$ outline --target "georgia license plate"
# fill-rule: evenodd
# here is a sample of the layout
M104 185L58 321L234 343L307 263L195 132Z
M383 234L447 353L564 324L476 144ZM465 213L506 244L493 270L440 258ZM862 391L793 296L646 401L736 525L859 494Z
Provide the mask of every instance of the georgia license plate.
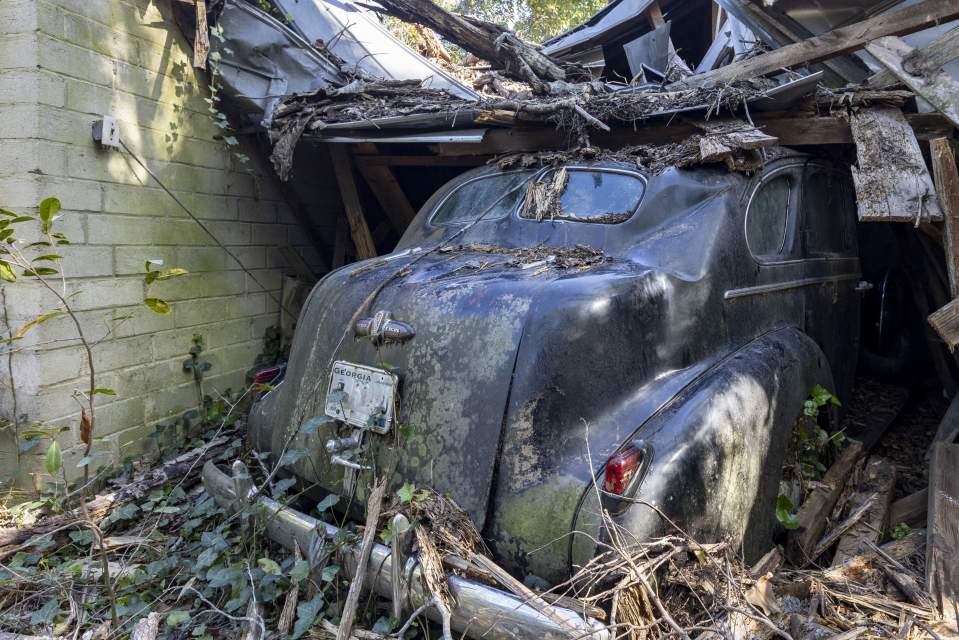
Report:
M392 425L394 402L397 385L397 377L386 370L339 361L333 364L325 407L325 411L328 416L362 428L367 428L378 433L388 433Z

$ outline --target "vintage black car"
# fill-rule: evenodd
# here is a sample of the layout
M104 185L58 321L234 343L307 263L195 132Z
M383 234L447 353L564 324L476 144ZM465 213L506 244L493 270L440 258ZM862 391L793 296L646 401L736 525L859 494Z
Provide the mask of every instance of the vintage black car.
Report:
M854 196L847 169L811 157L785 152L752 177L720 167L672 168L654 176L624 162L581 162L526 168L483 167L458 176L428 200L391 255L346 266L326 276L314 289L300 317L285 380L254 407L249 426L254 447L277 456L292 447L308 447L310 455L291 466L316 499L330 491L346 496L358 521L372 474L395 463L393 488L407 482L448 494L468 513L501 564L519 577L557 583L594 554L600 534L600 504L639 539L664 533L666 517L700 540L733 539L750 558L768 548L787 443L809 390L818 383L845 398L855 369L860 299Z

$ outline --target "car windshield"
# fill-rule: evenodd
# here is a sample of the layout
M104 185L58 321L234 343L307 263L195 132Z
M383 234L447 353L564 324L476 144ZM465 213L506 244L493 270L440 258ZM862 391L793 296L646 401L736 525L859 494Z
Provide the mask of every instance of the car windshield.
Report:
M644 182L634 174L584 169L561 169L544 173L530 188L520 216L540 221L545 219L614 224L628 220L637 209L645 189Z
M530 171L495 174L481 177L470 181L455 189L442 203L433 216L432 223L436 225L456 225L469 223L482 216L483 221L501 218L514 210L526 193L522 186L533 175Z

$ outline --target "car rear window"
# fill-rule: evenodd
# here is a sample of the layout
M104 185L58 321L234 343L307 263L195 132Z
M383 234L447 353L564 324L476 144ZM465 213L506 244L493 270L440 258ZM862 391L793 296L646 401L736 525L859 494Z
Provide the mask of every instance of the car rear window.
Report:
M548 219L613 224L628 220L637 209L645 191L645 182L636 175L609 171L570 168L547 172L531 187L531 195L540 189L542 195L535 198L529 196L521 213L521 217L539 220ZM550 196L551 192L560 191L558 202Z
M433 216L431 222L436 225L455 225L466 224L482 216L482 220L491 220L503 217L513 211L521 200L525 197L525 189L521 187L531 176L533 172L511 172L480 177L464 184L453 191L442 203Z

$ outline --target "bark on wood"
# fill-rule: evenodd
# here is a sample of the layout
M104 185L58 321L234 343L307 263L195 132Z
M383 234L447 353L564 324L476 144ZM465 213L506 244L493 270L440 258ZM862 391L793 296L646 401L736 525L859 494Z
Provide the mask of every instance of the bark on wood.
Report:
M185 453L155 469L114 492L99 495L86 504L86 509L92 522L98 523L116 507L146 495L151 489L177 479L183 488L188 488L197 481L204 462L221 454L227 447L233 435L221 437L211 441L205 446ZM63 527L79 522L83 515L82 509L77 508L63 514L46 518L32 526L15 528L0 528L0 558L10 554L12 545L19 545L38 535L42 535Z
M959 461L959 444L935 443L933 447L930 464L929 513L926 564L927 588L933 599L933 603L945 620L946 626L954 632L959 632L959 564L956 560L959 555Z
M911 527L925 526L927 513L928 501L928 489L924 489L893 502L890 507L889 514L889 523L891 528L900 523L904 523Z
M927 64L924 56L917 50L907 44L899 38L891 36L878 39L866 46L866 50L907 86L935 107L954 124L959 126L959 84L939 66Z
M953 0L926 0L915 5L870 18L846 27L842 27L818 36L762 54L747 60L741 61L686 79L683 83L693 86L709 86L727 83L740 79L755 77L777 72L782 69L818 62L862 48L869 42L879 37L905 35L944 22L959 18L959 5Z
M851 168L857 196L859 221L908 221L941 219L941 212L933 184L914 133L898 108L873 108L851 115L851 131L856 144L858 167Z
M349 152L341 144L330 144L329 148L352 239L359 259L368 259L376 256L376 249L368 226L365 218L354 178L352 164Z
M196 29L194 41L194 48L193 67L202 69L206 68L210 47L209 34L206 11L206 0L196 0Z
M885 563L880 563L881 569L895 586L913 603L920 606L927 606L929 599L925 593L919 586L913 576L897 568L892 567Z
M812 490L801 507L798 516L799 525L795 530L791 531L787 539L787 556L795 564L801 566L814 559L811 555L816 544L821 538L826 526L826 520L834 507L844 485L855 465L863 453L863 445L859 442L852 439L837 461L828 469L821 483Z
M959 26L941 35L933 40L923 48L921 54L923 67L940 67L959 57ZM870 87L881 89L888 88L897 84L901 81L886 68L867 79L866 84Z
M358 606L369 561L370 555L377 531L377 524L387 483L386 479L380 479L375 484L370 494L367 504L367 513L364 532L355 574L350 586L344 606L336 636L336 640L349 640Z
M382 0L379 4L389 13L402 20L423 25L478 57L488 61L514 79L530 83L538 93L548 93L547 82L567 79L565 64L542 53L535 47L498 25L448 12L429 0Z
M934 180L943 215L945 236L944 247L951 297L959 297L959 170L957 170L956 159L947 138L936 138L929 141ZM959 32L955 37L959 41Z
M869 461L865 469L863 479L857 487L856 492L850 501L849 508L854 509L863 504L873 495L877 496L860 520L851 527L840 539L832 562L834 566L842 563L854 556L862 553L869 548L867 540L875 544L880 542L888 523L888 515L895 484L896 468L889 459L873 456Z

